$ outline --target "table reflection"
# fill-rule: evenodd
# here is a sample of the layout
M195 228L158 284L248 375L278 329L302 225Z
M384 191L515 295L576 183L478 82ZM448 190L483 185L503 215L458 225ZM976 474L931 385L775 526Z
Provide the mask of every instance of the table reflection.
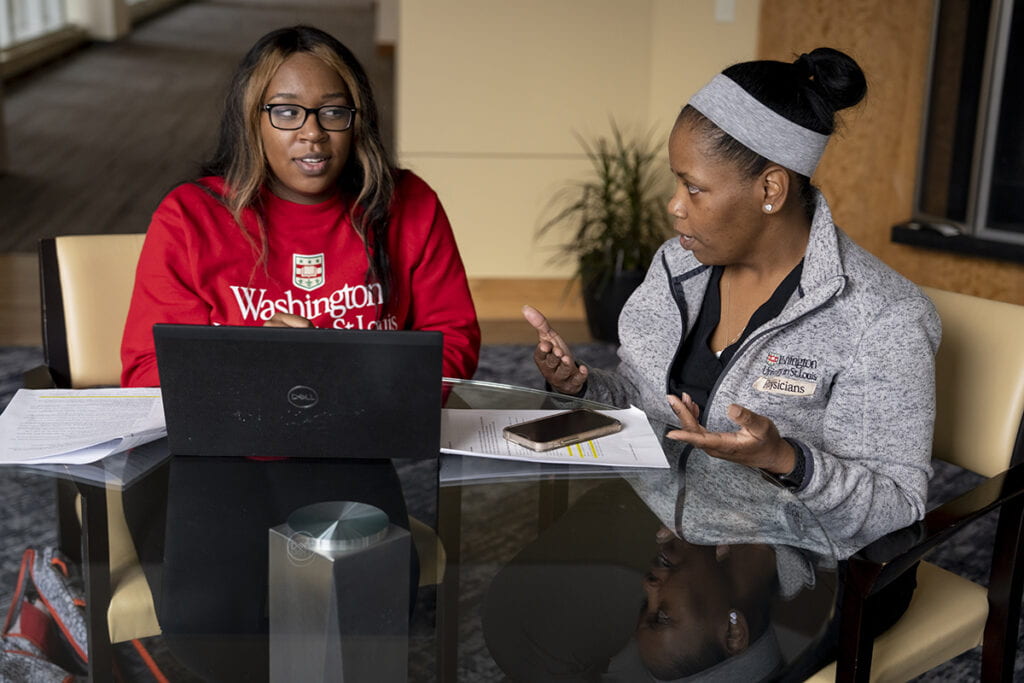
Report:
M830 612L833 596L830 579L819 585L818 575L833 566L829 556L784 544L752 541L748 532L757 524L731 506L718 506L718 525L693 529L664 525L657 511L666 492L643 475L600 484L583 495L555 522L500 570L488 590L483 609L484 640L503 673L517 681L649 681L653 680L754 681L775 679L813 643ZM672 491L683 524L716 518L713 506L724 499L705 495L717 488L686 471L674 473L683 486L677 488L669 477L656 477ZM778 539L783 529L769 526L766 538ZM793 610L801 612L805 624L793 624Z

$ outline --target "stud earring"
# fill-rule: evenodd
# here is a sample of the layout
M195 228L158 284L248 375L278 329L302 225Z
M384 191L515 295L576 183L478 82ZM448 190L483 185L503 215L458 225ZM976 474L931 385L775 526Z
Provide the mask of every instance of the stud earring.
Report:
M735 626L738 624L738 615L735 610L731 610L728 616L730 625Z
M769 204L765 204L763 208L766 213L771 213L773 206L772 204L768 203Z

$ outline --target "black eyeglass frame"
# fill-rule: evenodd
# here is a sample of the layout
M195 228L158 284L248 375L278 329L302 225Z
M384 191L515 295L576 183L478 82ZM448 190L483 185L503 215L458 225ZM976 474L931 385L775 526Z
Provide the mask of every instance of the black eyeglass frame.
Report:
M350 129L354 125L355 117L358 111L357 108L345 105L326 105L314 108L308 108L301 105L284 103L276 103L274 104L264 104L261 109L268 114L269 121L272 127L279 130L293 131L301 129L305 124L310 114L314 114L318 125L322 130L330 132L343 132ZM290 107L304 110L304 116L300 123L293 128L284 128L274 123L272 112L274 109L281 107ZM348 125L344 128L340 129L333 129L325 126L319 117L320 111L328 108L336 108L345 109L350 112L350 117Z

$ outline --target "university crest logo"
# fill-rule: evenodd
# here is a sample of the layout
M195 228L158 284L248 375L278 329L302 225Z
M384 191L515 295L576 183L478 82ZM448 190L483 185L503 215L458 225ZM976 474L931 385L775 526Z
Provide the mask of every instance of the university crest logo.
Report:
M323 285L325 281L324 272L324 253L313 255L293 254L293 285L307 291L311 291Z

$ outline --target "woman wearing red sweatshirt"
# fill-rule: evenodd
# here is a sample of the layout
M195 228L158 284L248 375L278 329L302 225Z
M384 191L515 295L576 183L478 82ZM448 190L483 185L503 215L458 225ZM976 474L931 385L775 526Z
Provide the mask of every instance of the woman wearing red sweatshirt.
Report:
M352 54L334 39L313 29L295 28L255 47L237 72L222 121L217 151L198 180L178 186L160 204L147 231L122 344L123 386L159 385L151 328L154 323L315 326L342 329L412 329L441 331L444 335L443 375L468 379L476 369L481 337L465 274L448 219L435 193L418 176L392 166L381 143L376 108L366 75Z
M478 361L480 334L462 263L446 216L435 193L418 176L394 168L381 144L376 107L366 73L351 52L332 36L316 29L301 26L274 31L261 38L241 61L227 97L216 152L196 180L173 189L156 210L143 247L122 344L123 386L159 385L151 327L155 323L310 326L340 329L441 330L444 337L443 374L450 377L471 378ZM182 664L207 681L267 679L267 533L300 507L323 501L361 501L383 509L395 525L409 527L399 479L390 460L292 458L267 460L221 457L173 457L166 466L124 492L126 516L153 595L165 642ZM416 591L417 564L412 552L410 591Z

